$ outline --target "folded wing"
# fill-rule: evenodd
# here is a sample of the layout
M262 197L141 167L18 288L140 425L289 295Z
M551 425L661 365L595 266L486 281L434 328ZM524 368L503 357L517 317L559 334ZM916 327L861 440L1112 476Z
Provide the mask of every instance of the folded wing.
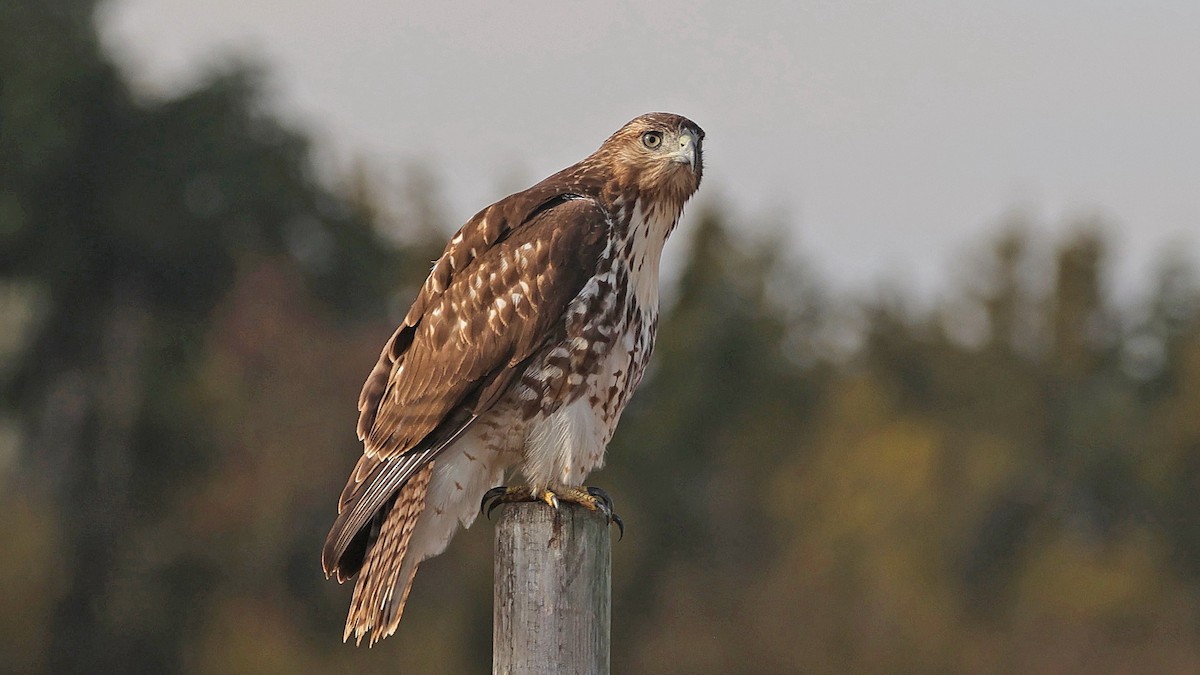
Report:
M598 202L544 183L505 199L479 213L458 232L437 262L401 326L385 346L361 393L358 432L365 449L339 500L339 514L327 538L322 557L324 571L342 581L357 574L380 522L397 491L502 398L539 349L562 339L565 309L595 271L611 222Z

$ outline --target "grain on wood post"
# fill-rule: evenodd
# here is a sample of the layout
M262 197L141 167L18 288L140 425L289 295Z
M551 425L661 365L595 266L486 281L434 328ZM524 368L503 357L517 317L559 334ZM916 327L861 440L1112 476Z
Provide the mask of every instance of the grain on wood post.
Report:
M542 503L519 503L503 505L496 532L494 583L493 673L503 675L530 675L548 673L592 675L610 672L611 537L608 523L603 515L568 503L555 510Z

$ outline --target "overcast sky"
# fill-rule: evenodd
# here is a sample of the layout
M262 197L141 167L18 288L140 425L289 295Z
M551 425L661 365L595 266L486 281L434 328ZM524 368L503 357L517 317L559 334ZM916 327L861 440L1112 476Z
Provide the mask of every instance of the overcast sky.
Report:
M385 168L426 161L441 179L451 216L460 221L507 192L533 182L585 156L625 121L645 111L666 110L689 116L707 131L705 183L698 200L720 200L743 220L786 222L800 251L842 287L867 288L887 278L925 289L944 285L1005 215L1019 209L1051 228L1073 218L1097 214L1106 220L1123 263L1117 282L1127 290L1169 246L1200 254L1200 3L1195 0L1079 1L754 2L455 2L247 0L110 0L101 17L106 41L138 85L157 92L180 91L229 53L252 56L270 66L277 109L315 135L324 161L345 166L355 156Z

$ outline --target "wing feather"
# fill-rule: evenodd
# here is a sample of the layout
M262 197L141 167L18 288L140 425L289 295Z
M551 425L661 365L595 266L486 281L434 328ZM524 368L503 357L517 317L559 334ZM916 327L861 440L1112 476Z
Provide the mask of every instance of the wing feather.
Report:
M537 351L561 336L565 310L596 269L611 222L598 202L541 184L481 211L458 232L436 264L404 321L385 346L360 395L358 433L365 449L339 500L339 515L329 534L322 557L326 573L345 580L357 572L369 541L353 547L354 540L370 533L365 528L406 481L469 428L476 419L498 402Z

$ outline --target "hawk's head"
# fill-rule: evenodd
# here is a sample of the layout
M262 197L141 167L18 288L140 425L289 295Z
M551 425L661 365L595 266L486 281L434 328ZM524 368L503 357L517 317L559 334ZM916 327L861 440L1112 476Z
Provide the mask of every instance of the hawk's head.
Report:
M622 193L633 191L644 201L671 209L678 209L699 187L703 171L702 142L705 134L700 127L687 118L672 113L648 113L633 119L607 139L590 159L603 168L617 185L617 190Z

